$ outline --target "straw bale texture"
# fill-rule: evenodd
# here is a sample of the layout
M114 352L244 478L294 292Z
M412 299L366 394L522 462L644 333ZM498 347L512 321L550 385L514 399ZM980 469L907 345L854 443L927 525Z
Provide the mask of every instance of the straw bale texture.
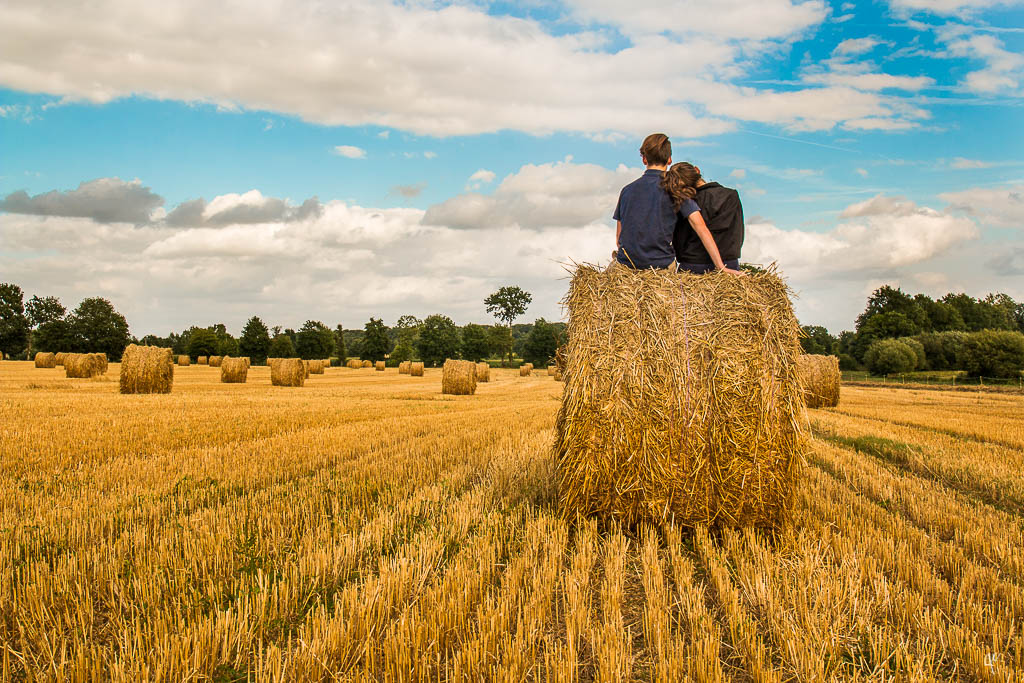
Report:
M374 366L376 371L382 372L386 370L386 365L385 361L376 361Z
M424 377L424 362L412 362L410 368L410 375L416 377Z
M55 355L55 362L56 366L63 366L65 357L69 354L62 352L56 352Z
M310 375L310 367L311 361L307 360L301 360L301 362L304 374L304 379L308 379Z
M410 374L411 366L411 361L404 361L400 362L398 368L399 374Z
M170 350L165 348L130 344L122 356L120 371L120 394L170 393L173 385L174 365L169 362Z
M534 369L534 365L531 363L524 363L524 366L528 367L531 371Z
M308 365L310 374L324 374L324 361L320 360L311 360Z
M798 371L803 389L803 394L806 406L810 408L833 407L837 406L839 401L841 373L839 368L838 357L831 355L824 355L802 354L798 361Z
M293 386L302 387L307 376L306 366L303 360L296 358L274 358L269 361L271 369L271 381L273 386Z
M373 361L369 360L363 360L362 363L362 367L365 368L372 368L374 365Z
M221 372L221 383L245 383L247 380L247 375L250 365L250 361L248 357L235 358L229 357L223 357L220 364Z
M560 371L564 373L565 369L566 359L566 345L564 344L556 350L555 358L555 362L557 367Z
M526 377L532 375L532 367L528 364L520 365L519 372L520 377Z
M553 376L554 380L558 382L562 382L563 380L563 374L562 370L556 368L556 370Z
M56 357L54 353L46 352L39 352L35 354L34 361L36 368L52 368L56 367Z
M200 365L206 365L210 364L209 361L209 357L205 356L198 356L197 359L197 364Z
M582 265L574 273L567 298L569 328L564 391L556 428L555 457L559 471L562 512L568 517L592 515L628 524L673 520L680 525L776 526L786 520L802 456L801 424L805 417L797 370L799 330L786 285L773 271L740 277L721 272L700 276L612 266L606 272Z
M186 355L177 355L177 365L185 367L190 366L190 357Z
M91 354L67 353L64 359L64 366L67 378L90 378L100 376L105 373L107 364L105 355L101 354Z
M352 369L362 369L362 362L358 359L351 359L346 362L346 367Z
M476 382L489 382L490 378L490 371L491 369L489 364L485 362L480 362L476 364Z
M224 356L209 356L208 361L209 366L214 367L220 367L222 363Z
M442 394L469 395L476 393L476 364L471 361L447 359L443 365L442 386Z
M553 376L555 375L557 370L557 366L555 365L549 365L547 368L547 375L549 376Z

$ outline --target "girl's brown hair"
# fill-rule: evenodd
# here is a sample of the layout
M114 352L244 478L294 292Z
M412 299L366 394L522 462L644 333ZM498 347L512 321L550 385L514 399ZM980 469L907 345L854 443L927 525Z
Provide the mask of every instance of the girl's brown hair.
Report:
M697 168L688 162L680 162L675 164L664 173L661 182L661 186L669 195L677 211L686 199L695 199L697 183L701 176Z

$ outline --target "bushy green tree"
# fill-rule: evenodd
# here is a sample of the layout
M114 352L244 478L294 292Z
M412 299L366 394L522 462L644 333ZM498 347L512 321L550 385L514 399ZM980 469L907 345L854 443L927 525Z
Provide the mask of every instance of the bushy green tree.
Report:
M9 283L0 283L0 350L7 356L22 354L25 350L29 342L30 322L25 313L23 292L19 286Z
M875 316L888 313L900 313L913 330L907 334L915 334L923 330L927 322L927 316L924 310L911 296L905 293L900 289L885 285L875 290L869 298L865 311L856 318L856 328L858 332Z
M865 364L872 373L878 375L885 375L903 373L912 371L916 367L917 357L914 350L908 345L896 339L881 339L872 343L865 354Z
M300 329L296 336L295 350L299 357L307 360L328 358L334 355L335 347L334 333L320 321L307 320Z
M57 297L52 296L44 297L40 297L33 295L25 306L26 313L33 328L37 328L46 323L64 319L66 315L66 309Z
M391 342L387 332L387 328L383 323L382 319L372 317L364 326L365 333L362 340L360 357L364 360L378 361L385 360L391 349Z
M508 366L514 350L515 340L511 328L501 325L495 325L491 327L489 338L489 342L492 352L504 358L502 364Z
M484 326L477 324L471 323L463 326L462 333L461 354L464 359L476 362L482 361L490 355L490 347L488 331Z
M412 315L403 315L397 321L394 329L396 333L396 343L390 355L392 360L398 362L412 360L415 354L415 345L422 323L418 318Z
M334 333L336 349L336 354L339 361L339 365L344 365L347 360L347 351L343 326L339 323L335 329Z
M494 316L497 320L510 328L515 319L526 312L528 306L532 301L532 295L524 290L517 286L504 286L487 297L484 302L487 311ZM512 345L508 347L508 364L512 363Z
M858 331L852 345L853 356L866 362L866 353L869 347L877 340L911 336L920 332L920 328L904 314L899 312L890 311L877 314L868 319Z
M207 328L195 328L189 336L187 353L193 361L200 356L205 356L220 355L220 339L215 331Z
M964 340L968 333L960 331L944 331L942 332L933 332L917 335L913 338L922 345L927 361L927 368L931 370L955 370L960 369L958 365L958 357Z
M821 326L811 325L801 326L803 334L800 339L801 346L805 354L831 355L836 352L837 340L829 333L827 329Z
M911 337L902 337L897 340L905 344L914 351L916 359L915 366L915 370L924 370L929 369L928 361L923 344L915 338Z
M986 330L965 335L958 359L958 365L971 376L977 376L999 378L1010 378L1019 377L1024 369L1024 334L1016 331L1004 330Z
M556 329L543 318L539 318L535 322L524 344L524 360L538 366L546 366L554 357L560 342Z
M429 316L424 320L416 342L417 352L422 361L431 366L436 366L444 362L444 360L457 358L460 342L458 329L454 323L449 317L439 314Z
M218 355L225 356L238 357L240 354L240 349L238 341L232 335L225 335L218 340Z
M270 345L268 356L270 358L292 358L296 357L294 346L289 335L282 333L274 337Z
M247 322L243 329L239 342L239 355L250 357L251 363L263 365L268 357L271 342L268 328L258 316L253 316Z
M110 301L99 297L85 298L72 313L69 320L74 342L74 350L89 353L105 353L109 360L116 362L120 360L124 350L131 341L129 327L125 317L116 311Z

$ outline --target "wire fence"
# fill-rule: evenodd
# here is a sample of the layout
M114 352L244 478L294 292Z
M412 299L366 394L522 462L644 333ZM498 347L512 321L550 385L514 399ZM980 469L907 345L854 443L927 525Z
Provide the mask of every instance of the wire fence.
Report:
M842 371L842 381L868 382L882 384L909 385L909 384L960 387L976 386L981 387L987 386L1013 388L1024 391L1024 377L1009 378L973 377L958 373L917 373L882 376L875 376L865 371Z

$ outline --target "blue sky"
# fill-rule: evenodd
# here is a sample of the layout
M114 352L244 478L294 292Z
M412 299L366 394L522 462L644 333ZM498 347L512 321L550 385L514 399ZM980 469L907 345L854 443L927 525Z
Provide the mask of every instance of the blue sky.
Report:
M1020 131L1024 84L1024 1L898 0L855 3L789 0L479 3L408 2L334 5L267 1L241 17L222 3L171 5L168 11L105 0L87 12L56 3L10 3L0 9L0 126L0 275L34 294L56 294L73 307L82 296L104 295L126 314L137 335L223 321L236 330L254 312L273 324L296 326L308 318L359 327L368 317L445 312L461 323L487 320L481 300L501 284L520 283L535 293L529 317L559 318L565 262L606 259L613 244L610 218L618 188L639 172L638 144L646 132L663 131L673 138L675 160L694 160L709 178L739 188L747 217L746 261L776 262L800 294L796 308L802 322L848 329L870 290L885 282L928 293L1003 291L1024 299L1024 136ZM308 213L297 208L311 196L318 200ZM174 208L201 197L191 213Z

